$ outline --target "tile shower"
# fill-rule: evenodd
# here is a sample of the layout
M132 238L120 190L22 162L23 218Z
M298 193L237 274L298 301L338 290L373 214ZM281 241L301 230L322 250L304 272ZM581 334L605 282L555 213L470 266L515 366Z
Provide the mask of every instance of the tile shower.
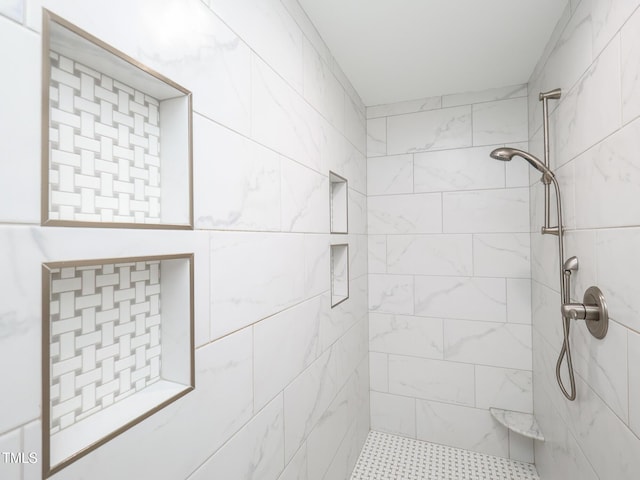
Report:
M0 452L34 452L41 457L41 265L47 262L165 256L174 252L194 253L195 389L55 474L51 478L261 479L348 479L371 429L400 434L400 440L380 432L377 442L437 456L500 469L506 459L475 457L484 452L536 464L541 479L622 479L639 477L640 347L634 249L638 241L637 174L640 19L637 2L571 0L528 85L366 108L295 0L230 1L218 0L103 2L7 0L0 5L0 55L13 70L0 78L4 93L0 124L9 134L0 143L0 271L0 372L3 382L0 409ZM193 92L193 230L174 230L41 226L40 167L41 11L44 6ZM567 250L582 260L573 295L596 283L605 288L613 319L608 337L600 344L585 335L581 325L574 330L579 400L566 403L554 384L553 368L561 337L552 240L539 237L541 188L524 164L501 164L487 158L490 147L508 143L541 154L541 115L537 92L561 86L565 94L552 113L554 160L568 206ZM510 409L535 412L547 439L534 445L498 426L487 411L498 402ZM348 299L331 308L331 246L347 245ZM348 228L333 229L329 196L332 172L347 180ZM7 462L0 457L0 478L41 479L41 464ZM443 122L452 127L433 136ZM480 308L470 308L466 298L473 298ZM417 439L447 445L423 445Z

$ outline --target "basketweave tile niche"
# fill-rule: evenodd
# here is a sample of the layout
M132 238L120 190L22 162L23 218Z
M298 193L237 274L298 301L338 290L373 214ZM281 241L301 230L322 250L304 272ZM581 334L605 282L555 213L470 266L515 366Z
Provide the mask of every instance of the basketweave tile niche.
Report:
M48 477L194 389L193 270L193 254L43 263L43 477Z
M331 171L329 172L330 188L330 233L348 233L348 183L347 179Z
M71 226L193 229L192 184L192 119L191 92L44 8L43 20L42 225Z
M335 244L330 246L330 253L331 297L331 306L332 308L349 299L349 244Z

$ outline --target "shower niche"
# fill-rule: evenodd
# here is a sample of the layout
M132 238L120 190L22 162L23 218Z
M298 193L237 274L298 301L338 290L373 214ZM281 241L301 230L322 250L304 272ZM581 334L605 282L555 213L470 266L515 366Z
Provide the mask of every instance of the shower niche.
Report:
M70 226L193 229L192 186L192 117L191 92L65 20L45 9L43 13L43 79L42 156L42 224L49 226Z
M344 234L348 233L348 184L347 179L340 176L330 170L329 174L330 186L330 233L335 233Z
M193 254L175 255L88 260L44 263L42 267L43 304L43 477L48 477L194 389L194 349Z
M349 299L349 244L336 244L330 246L330 254L331 294L331 306L332 308Z

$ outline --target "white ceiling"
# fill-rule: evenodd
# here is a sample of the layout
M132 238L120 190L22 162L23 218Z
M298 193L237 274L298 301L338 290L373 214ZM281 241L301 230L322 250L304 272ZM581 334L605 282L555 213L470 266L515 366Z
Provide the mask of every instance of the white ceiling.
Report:
M566 0L298 0L367 106L447 94L481 90L496 87L526 83L568 1Z

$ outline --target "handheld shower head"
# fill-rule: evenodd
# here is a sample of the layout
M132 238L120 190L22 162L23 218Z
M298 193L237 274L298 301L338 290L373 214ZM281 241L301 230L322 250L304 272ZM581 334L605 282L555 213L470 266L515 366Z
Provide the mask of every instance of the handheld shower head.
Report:
M490 154L492 158L503 161L510 161L515 156L520 156L526 160L536 169L545 175L546 175L553 179L554 176L550 169L542 162L534 156L524 151L518 149L506 147L501 147L493 150Z

